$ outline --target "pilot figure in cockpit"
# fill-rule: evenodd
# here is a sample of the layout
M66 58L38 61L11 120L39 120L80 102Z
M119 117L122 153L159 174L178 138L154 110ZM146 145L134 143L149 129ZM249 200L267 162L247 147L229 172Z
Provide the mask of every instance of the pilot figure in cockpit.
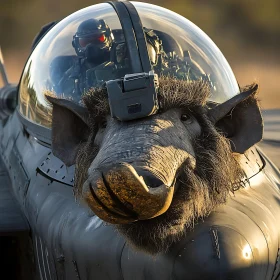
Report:
M102 86L105 81L122 78L127 74L131 73L130 66L133 62L129 61L125 40L121 29L117 34L117 30L112 31L103 19L98 20L92 18L84 21L79 25L76 32L73 37L72 44L77 56L68 57L58 57L54 59L50 69L51 73L53 88L56 94L70 94L74 100L80 100L80 96L85 93L93 87ZM177 42L171 37L164 37L163 32L155 31L147 28L143 28L147 44L147 48L152 66L152 69L159 75L168 75L173 76L179 79L192 80L203 79L211 82L209 78L191 58L189 52L185 51L184 55L178 55L180 52L180 48ZM116 39L113 35L116 34Z
M81 23L78 28L77 31L73 37L72 45L74 48L78 57L79 57L89 66L86 68L92 68L105 62L110 60L110 52L114 39L113 33L109 27L104 20L98 20L91 18Z
M71 92L74 99L80 97L82 93L83 93L91 87L96 85L96 77L94 77L96 67L105 68L110 61L111 51L114 40L114 36L111 30L104 20L99 20L91 18L82 22L78 27L76 32L73 37L72 44L78 57L74 57L67 58L59 57L54 60L51 66L51 72L53 72L54 80L56 79L54 91L58 94L67 93ZM59 71L57 65L62 65L66 66L66 71L61 70L61 74L59 78L56 78L55 76Z
M114 40L113 34L111 30L104 20L98 20L91 18L81 23L78 28L77 31L73 37L72 45L74 48L78 57L78 59L73 67L71 75L74 81L75 85L75 89L78 95L91 87L96 85L96 77L93 77L94 73L93 71L89 71L90 69L94 69L98 66L105 67L103 64L110 62L110 56L111 50Z
M126 74L131 73L130 67L131 63L128 58L126 43L121 30L115 30L114 34L104 20L99 20L91 18L82 22L78 27L76 32L73 37L72 44L77 56L73 57L59 57L55 58L51 65L50 70L52 79L53 89L56 94L61 94L66 93L71 95L75 101L75 99L79 100L81 95L93 87L100 86L107 80L122 78ZM153 66L158 65L159 57L164 53L159 39L152 30L144 29L151 61ZM117 38L113 37L116 32Z

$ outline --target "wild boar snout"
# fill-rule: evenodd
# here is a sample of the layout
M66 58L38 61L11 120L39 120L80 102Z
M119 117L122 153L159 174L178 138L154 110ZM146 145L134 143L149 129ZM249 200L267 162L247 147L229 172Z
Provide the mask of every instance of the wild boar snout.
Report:
M112 223L126 223L137 220L149 219L160 215L166 211L170 205L173 196L177 173L181 166L186 162L195 169L195 164L194 151L192 145L194 132L189 131L179 118L179 113L175 110L171 110L163 114L140 120L124 123L113 120L109 120L106 128L103 137L98 137L100 148L88 171L88 178L83 187L83 196L94 212L104 219Z
M120 122L109 118L107 127L101 137L99 134L96 138L99 148L98 154L92 162L88 171L90 177L92 170L105 168L120 163L129 163L135 168L140 175L145 174L149 174L146 179L153 182L152 185L154 185L157 179L167 185L171 185L176 175L178 169L189 157L195 165L195 156L193 146L193 141L199 132L199 126L196 121L186 127L180 120L180 112L174 109L162 114L139 120L130 122ZM156 178L151 179L152 175Z

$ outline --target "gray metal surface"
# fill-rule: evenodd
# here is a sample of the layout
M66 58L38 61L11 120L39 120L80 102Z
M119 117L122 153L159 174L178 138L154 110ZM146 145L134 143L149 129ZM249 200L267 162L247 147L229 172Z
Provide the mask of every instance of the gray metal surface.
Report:
M11 183L5 168L0 157L0 239L2 234L3 235L13 234L17 232L29 232L29 226L25 216L24 215L21 210L18 203L11 192L12 191L11 187Z
M250 179L246 181L243 188L230 197L227 204L220 207L207 218L197 224L178 242L171 247L169 252L153 256L131 248L124 238L117 233L113 226L106 224L92 213L89 209L75 201L72 187L53 178L39 169L41 165L50 155L50 148L44 146L31 134L27 134L15 113L6 123L4 127L0 128L1 146L1 155L11 178L16 175L20 180L12 180L12 189L30 224L32 232L34 255L38 279L65 279L69 280L80 279L156 279L227 279L250 280L280 279L279 254L280 226L280 180L280 175L276 167L263 155L259 157L256 150L250 151L243 156L242 163Z
M74 173L75 167L73 166L68 167L64 164L58 158L54 156L52 152L50 151L39 166L38 165L38 170L40 171L46 176L50 178L59 182L61 182L70 186L73 186L74 182Z
M275 109L273 110L265 110L261 113L263 113L264 123L264 136L262 141L259 145L274 163L280 168L280 109Z

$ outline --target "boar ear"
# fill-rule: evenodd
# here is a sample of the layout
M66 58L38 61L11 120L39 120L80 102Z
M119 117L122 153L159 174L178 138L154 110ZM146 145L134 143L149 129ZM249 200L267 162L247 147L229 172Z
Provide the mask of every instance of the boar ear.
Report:
M263 123L261 114L259 106L256 98L256 94L258 89L258 84L253 84L244 91L225 102L209 110L208 115L210 119L215 125L218 128L223 131L223 132L231 141L232 152L243 153L262 139L263 131Z
M51 103L53 107L52 120L52 150L54 155L63 161L65 165L70 166L74 164L77 156L78 149L81 143L87 140L89 135L88 116L88 112L86 108L79 105L70 100L56 98L50 96L46 96L46 99Z

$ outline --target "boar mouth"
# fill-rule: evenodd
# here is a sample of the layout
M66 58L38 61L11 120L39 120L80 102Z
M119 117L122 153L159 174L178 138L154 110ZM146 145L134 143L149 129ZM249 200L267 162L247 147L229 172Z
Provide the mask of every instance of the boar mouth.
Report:
M172 201L176 179L174 178L173 183L169 186L158 180L147 179L148 186L141 175L146 172L137 172L129 163L121 163L112 167L108 167L100 169L95 169L84 185L83 190L83 197L91 209L102 219L107 222L115 224L125 224L141 220L151 219L160 215L167 211Z

